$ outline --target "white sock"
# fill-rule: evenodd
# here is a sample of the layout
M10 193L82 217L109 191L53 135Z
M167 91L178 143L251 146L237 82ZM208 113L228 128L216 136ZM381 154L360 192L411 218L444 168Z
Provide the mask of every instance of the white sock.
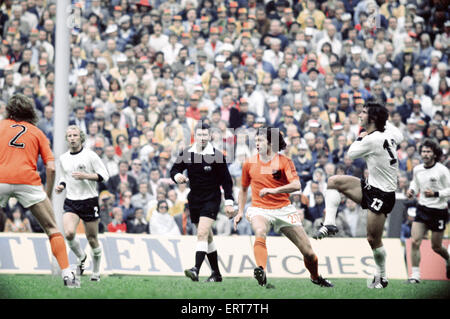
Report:
M102 255L102 250L100 246L96 248L94 248L92 249L93 255L93 273L97 274L98 273L99 273L101 257Z
M61 272L62 278L67 277L72 278L72 272L73 272L69 266L68 268L62 269Z
M339 206L341 199L341 197L338 191L334 189L327 189L325 192L325 207L326 211L325 218L323 224L326 225L336 225L336 218L337 210Z
M412 267L411 274L411 278L413 278L419 280L420 280L420 268L418 267Z
M85 255L84 251L81 248L80 244L78 240L74 238L73 240L67 240L68 244L68 245L70 248L79 259L82 259Z
M217 250L216 246L214 241L210 243L208 243L208 245L207 254L211 253Z
M381 247L374 249L373 250L373 254L376 265L377 271L377 275L381 277L386 277L385 265L386 253L384 246L381 246Z
M202 251L207 253L208 251L208 242L206 241L197 241L196 250L197 251Z

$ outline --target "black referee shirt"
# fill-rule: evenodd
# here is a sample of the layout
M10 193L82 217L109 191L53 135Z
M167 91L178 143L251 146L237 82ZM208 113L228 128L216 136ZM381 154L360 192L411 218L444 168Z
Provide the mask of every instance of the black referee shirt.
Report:
M195 144L192 146L181 151L176 161L170 171L171 178L175 181L175 175L179 173L183 174L184 170L187 170L187 175L189 179L190 193L188 197L190 207L198 206L206 202L215 202L220 204L221 200L221 192L220 187L223 187L225 200L233 200L232 190L233 184L224 155L213 147L209 142L204 151L200 154L195 151Z

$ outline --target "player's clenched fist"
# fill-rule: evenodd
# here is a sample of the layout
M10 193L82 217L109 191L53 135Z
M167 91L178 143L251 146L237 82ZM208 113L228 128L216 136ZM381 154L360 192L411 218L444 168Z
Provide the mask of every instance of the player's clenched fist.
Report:
M177 183L178 184L187 183L189 179L184 175L179 173L180 174L175 175L175 177L174 178Z

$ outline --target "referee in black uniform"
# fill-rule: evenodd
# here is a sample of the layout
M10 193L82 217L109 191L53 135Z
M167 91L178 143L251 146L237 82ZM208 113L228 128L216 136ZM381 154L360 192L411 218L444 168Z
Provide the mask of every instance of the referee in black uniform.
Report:
M199 271L206 255L210 263L212 270L212 275L205 281L212 282L221 282L222 278L219 270L216 246L213 240L212 225L217 217L220 207L222 196L220 187L223 187L225 199L225 212L228 217L233 217L234 211L233 205L234 201L232 193L232 188L233 184L224 155L219 151L214 148L210 142L210 125L201 122L195 127L194 134L194 144L180 153L170 172L171 177L177 184L190 182L190 192L188 195L188 203L192 222L197 226L197 242L195 260L195 265L192 269L185 270L185 275L195 281L199 281ZM182 173L187 169L187 177Z

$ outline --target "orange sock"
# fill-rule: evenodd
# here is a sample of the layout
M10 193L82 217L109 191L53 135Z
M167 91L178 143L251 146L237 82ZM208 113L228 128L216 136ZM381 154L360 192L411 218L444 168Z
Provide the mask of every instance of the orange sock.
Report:
M319 277L318 272L318 259L316 255L313 255L315 256L311 259L304 258L304 263L311 275L311 279L315 280Z
M261 266L265 269L266 268L268 253L267 254L266 242L265 238L261 237L257 237L255 238L254 247L254 253L257 266Z
M60 233L55 233L49 236L51 248L53 254L57 260L58 263L61 269L65 269L69 267L69 264L67 252L63 235Z

